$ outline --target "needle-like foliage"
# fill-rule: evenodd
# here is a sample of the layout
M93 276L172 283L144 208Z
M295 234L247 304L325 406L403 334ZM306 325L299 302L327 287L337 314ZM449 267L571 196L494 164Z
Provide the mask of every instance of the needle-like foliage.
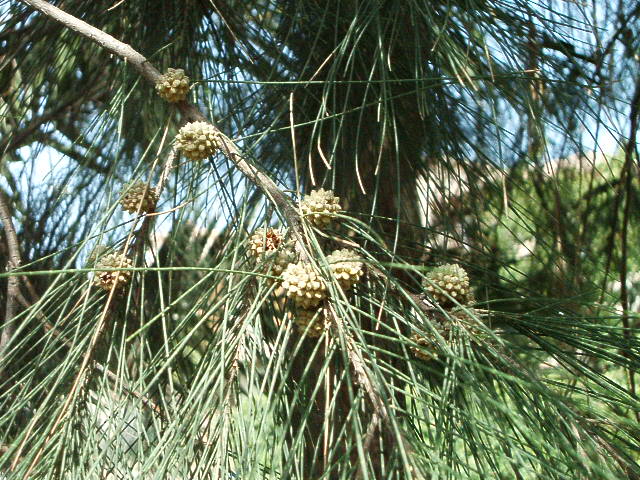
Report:
M0 478L54 479L635 479L640 478L640 403L635 373L640 364L639 317L640 270L637 130L640 104L640 2L503 0L177 0L49 1L73 17L62 17L42 0L0 1ZM151 82L153 70L182 69L191 82L184 101L185 86L163 78L162 99ZM135 50L121 55L108 42L77 27L83 21ZM318 189L313 202L297 207L305 196ZM134 54L146 57L145 67L133 62Z

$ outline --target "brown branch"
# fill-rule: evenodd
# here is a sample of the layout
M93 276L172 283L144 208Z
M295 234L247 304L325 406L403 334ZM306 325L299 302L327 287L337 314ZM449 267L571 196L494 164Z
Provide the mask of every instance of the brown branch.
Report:
M596 52L592 54L585 54L577 52L575 45L569 42L555 39L547 34L544 34L540 43L540 48L554 50L562 53L569 58L575 58L597 65L602 56L602 52Z
M15 333L15 326L13 320L17 311L17 306L18 300L21 294L19 287L19 277L15 275L10 275L7 281L7 292L5 314L2 331L0 337L0 379L3 377L6 351ZM11 212L4 192L0 191L0 220L4 228L6 241L8 249L8 258L6 268L8 272L19 267L22 263L16 231L13 224Z
M20 0L24 3L41 12L52 19L61 23L70 29L82 35L98 44L105 49L117 55L133 66L146 80L155 85L159 79L161 74L146 58L131 47L97 28L65 12L43 0ZM300 243L304 245L304 236L300 216L289 198L281 191L270 177L242 155L241 151L230 138L225 135L214 125L222 145L222 151L249 180L257 186L280 211L289 224ZM183 101L177 105L182 114L190 121L204 121L212 124L193 104Z

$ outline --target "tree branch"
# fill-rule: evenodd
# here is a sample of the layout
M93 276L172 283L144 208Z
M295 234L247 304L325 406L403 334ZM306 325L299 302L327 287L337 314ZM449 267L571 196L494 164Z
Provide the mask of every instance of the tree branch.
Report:
M146 79L152 84L156 84L161 74L146 58L131 47L97 28L65 12L43 0L20 0L24 3L39 11L50 18L93 41L105 49L119 56L129 63ZM270 177L242 155L241 151L230 138L225 135L214 125L222 145L222 151L250 181L256 185L280 211L293 230L298 240L302 242L304 237L299 214L289 198L281 191ZM204 121L213 124L192 104L184 100L176 106L189 121Z
M4 376L5 354L9 344L15 333L15 326L13 323L13 319L17 311L17 305L20 294L18 276L14 275L8 277L5 316L0 337L0 379ZM4 228L8 252L8 258L6 268L7 272L15 269L22 264L17 235L13 224L12 217L7 198L1 190L0 192L0 220Z

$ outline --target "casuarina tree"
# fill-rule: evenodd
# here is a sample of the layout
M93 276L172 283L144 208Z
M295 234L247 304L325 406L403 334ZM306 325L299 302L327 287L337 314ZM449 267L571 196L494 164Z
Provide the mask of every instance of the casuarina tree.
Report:
M639 2L498 1L342 0L168 0L164 1L0 0L0 478L85 479L640 479L640 407L635 374L640 362L640 343L637 337L640 277L637 128L640 103Z

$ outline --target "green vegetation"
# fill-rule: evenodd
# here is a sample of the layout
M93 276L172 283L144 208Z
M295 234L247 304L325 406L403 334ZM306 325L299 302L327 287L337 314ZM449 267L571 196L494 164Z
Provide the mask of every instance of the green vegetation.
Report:
M87 0L0 0L0 479L422 479L611 480L640 478L639 319L640 268L637 130L640 104L640 2L493 0L290 0L129 0L106 3Z

